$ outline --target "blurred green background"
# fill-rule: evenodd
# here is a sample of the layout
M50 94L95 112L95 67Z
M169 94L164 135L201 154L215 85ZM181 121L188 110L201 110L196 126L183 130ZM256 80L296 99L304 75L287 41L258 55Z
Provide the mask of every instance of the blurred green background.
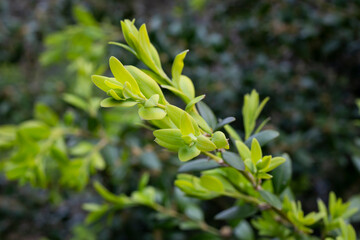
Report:
M158 1L135 0L131 1L63 0L1 0L0 5L0 124L17 124L32 118L35 104L39 102L47 105L62 117L71 116L79 127L94 133L89 141L98 140L101 124L115 143L104 147L101 152L106 163L105 169L93 175L92 179L100 179L114 192L130 192L135 189L140 173L151 170L152 184L169 194L178 164L175 157L154 146L152 133L132 123L139 121L133 113L120 110L99 110L97 98L103 94L92 86L90 76L95 73L109 73L107 61L112 54L127 64L139 64L135 57L114 45L107 45L108 40L123 42L119 21L126 18L136 19L137 26L145 22L152 41L158 50L166 71L170 71L172 59L185 48L190 50L185 61L184 71L194 82L198 95L206 94L205 102L221 117L234 116L239 120L232 125L242 130L241 115L243 95L255 88L263 98L269 95L270 101L263 114L272 118L268 127L277 129L282 135L267 148L272 153L287 152L292 157L294 174L292 187L298 199L302 200L306 211L316 209L316 198L326 199L330 190L346 199L359 192L360 152L359 110L355 99L360 97L360 1L336 0L297 1L293 0L274 1L212 0ZM54 188L47 191L27 185L19 186L18 181L10 181L1 173L0 180L0 239L138 239L140 231L142 239L153 239L155 229L161 229L169 239L188 239L181 230L172 228L168 223L154 223L148 209L126 211L109 223L89 229L82 224L85 214L81 207L84 202L98 199L91 186L84 183L82 191ZM209 214L222 207L218 201L215 205L206 205Z

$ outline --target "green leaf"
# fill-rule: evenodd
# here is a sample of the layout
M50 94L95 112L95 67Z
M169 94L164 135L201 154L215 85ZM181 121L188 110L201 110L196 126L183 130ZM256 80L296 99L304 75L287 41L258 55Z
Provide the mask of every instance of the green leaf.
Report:
M251 159L250 158L246 158L248 159L245 159L244 163L248 170L252 173L256 173L257 170L255 165Z
M201 116L202 116L212 129L215 129L217 122L216 118L214 114L210 108L203 102L198 102L197 105L199 111Z
M188 172L194 172L207 170L221 167L221 165L215 161L214 160L202 159L197 159L192 161L191 161L184 164L180 166L180 167L178 170L179 173Z
M288 185L292 175L292 171L291 160L289 156L290 155L284 154L283 156L286 161L282 165L277 168L272 172L273 178L272 180L274 191L276 194L280 194Z
M185 111L187 111L188 112L195 104L199 102L205 98L205 94L200 96L199 96L191 100L186 106Z
M275 157L271 159L271 162L269 166L266 170L266 171L270 171L274 169L286 161L285 158L281 157Z
M183 161L188 161L198 156L201 152L198 148L194 145L190 147L186 145L181 147L180 148L178 154L179 160L185 162Z
M232 152L226 151L225 150L222 154L223 157L226 163L227 163L231 166L237 169L238 170L245 170L245 166L243 161L242 160L239 156L238 154Z
M184 145L184 142L182 138L182 135L179 129L161 129L159 130L155 130L153 133L156 138L155 140L158 144L171 150L176 150L180 148L180 147Z
M150 76L145 73L141 70L133 66L125 66L125 68L129 71L136 81L139 87L142 94L147 98L151 98L153 95L158 94L159 96L159 102L163 104L167 103L161 89L155 80Z
M242 141L240 136L239 135L235 130L234 128L233 128L229 125L225 125L224 127L228 134L229 134L233 141Z
M207 152L210 151L214 151L216 149L216 145L208 138L202 135L199 135L197 138L196 147L201 151Z
M107 44L110 44L118 46L125 49L126 50L130 52L138 58L138 55L137 54L132 48L125 44L114 42L110 42Z
M235 144L240 155L243 161L245 161L245 159L251 158L251 153L249 148L240 140L237 140L236 139Z
M132 107L139 103L129 100L124 100L118 101L111 97L105 99L100 102L100 106L103 107L107 108L110 107Z
M214 130L215 132L215 130L219 130L220 129L226 125L227 125L235 121L236 120L235 117L228 117L224 119L219 122L216 126Z
M166 116L166 112L162 109L157 107L150 108L144 107L140 107L138 111L139 116L143 119L146 120L158 120L162 119Z
M58 116L57 115L54 111L44 104L40 103L37 103L35 107L35 112L34 114L36 119L40 120L51 126L54 126L58 124L59 120Z
M255 235L253 229L252 229L250 224L245 220L242 220L234 229L234 235L238 238L236 239L243 240L255 240Z
M175 84L175 86L179 87L180 81L180 77L184 66L184 62L183 61L186 55L189 50L185 50L177 55L174 60L172 67L172 77L173 81Z
M191 79L184 75L181 75L180 78L180 82L179 86L181 91L189 98L189 100L193 99L195 96L195 91L193 83ZM186 103L188 103L187 100Z
M110 192L101 184L97 181L94 182L94 187L96 190L106 201L117 204L121 204L123 203L123 199L120 197L115 195Z
M281 209L282 207L282 203L280 199L275 195L269 192L264 190L260 190L259 192L263 199L272 206L278 209Z
M144 189L147 185L149 181L150 177L150 174L146 172L143 174L142 175L138 185L138 190L140 190L140 191Z
M210 191L222 193L220 192L224 192L224 187L221 181L219 180L215 177L208 175L203 175L202 177L201 175L200 182L201 186L209 190Z
M124 82L129 82L131 86L131 88L134 94L140 94L140 90L138 85L136 81L132 75L126 69L123 65L117 58L113 57L111 57L109 61L111 71L116 79L118 81L124 85L126 83Z
M114 79L116 78L110 78L102 76L96 75L92 75L91 77L92 81L97 87L105 92L107 92L111 89L115 87L114 86L118 89L121 87L119 82ZM108 82L107 84L105 83Z
M69 104L80 109L84 110L86 113L88 109L88 103L83 99L82 98L72 94L68 94L67 93L63 94L63 100Z
M229 149L229 144L224 133L220 131L216 131L213 135L211 139L215 144L218 149L225 148L225 149Z
M262 157L262 151L259 143L255 137L252 141L251 148L251 159L254 164L256 164Z
M39 121L33 120L28 120L30 121L26 121L20 124L19 129L19 133L20 133L24 136L30 137L31 138L35 140L39 140L47 138L50 134L50 128L44 123Z
M152 96L146 101L144 106L147 108L154 107L158 105L159 100L159 96L160 95L156 94Z
M182 135L196 134L195 133L195 131L194 126L190 118L192 117L188 114L189 113L183 112L183 114L181 116L180 124L180 128Z
M217 220L227 220L240 219L244 219L253 215L257 212L257 208L254 206L250 204L244 204L242 205L237 205L222 211L216 215L215 216L214 218Z
M257 169L261 172L265 172L268 167L269 167L271 160L271 156L265 156L260 160L259 160L256 164Z
M173 93L178 96L182 99L187 103L190 102L190 98L185 94L181 91L177 89L174 87L165 85L161 85L161 87L169 90Z
M253 139L257 139L258 143L259 141L260 146L262 146L266 145L266 144L279 136L279 134L277 131L271 130L265 130L253 135L246 140L245 143L246 145L250 147L251 142L252 144Z

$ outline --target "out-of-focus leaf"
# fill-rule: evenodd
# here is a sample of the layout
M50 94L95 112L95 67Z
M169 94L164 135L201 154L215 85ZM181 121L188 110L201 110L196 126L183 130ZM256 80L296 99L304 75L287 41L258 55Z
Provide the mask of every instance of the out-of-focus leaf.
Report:
M182 165L180 167L178 170L178 172L182 173L183 172L189 172L202 171L211 169L221 167L221 165L213 160L203 159L195 159L197 160L193 160Z

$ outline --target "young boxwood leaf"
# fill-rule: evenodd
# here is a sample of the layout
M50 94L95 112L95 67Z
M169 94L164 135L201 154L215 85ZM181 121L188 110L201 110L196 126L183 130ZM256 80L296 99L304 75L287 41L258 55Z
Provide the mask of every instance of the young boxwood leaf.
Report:
M193 83L191 79L184 75L181 75L180 77L180 81L179 86L181 90L190 100L194 98L195 96L195 91Z
M166 116L166 112L162 109L157 107L150 108L144 107L140 107L138 111L139 116L143 119L146 120L158 120L162 119Z
M232 138L232 141L236 142L234 141L242 141L241 138L234 128L233 128L229 125L225 125L224 127L226 131L230 136L231 140Z
M216 145L208 138L202 135L199 135L197 138L196 147L200 150L205 152L212 151L216 149Z
M290 157L286 154L283 155L283 156L286 161L272 172L273 178L272 180L274 191L276 194L280 194L288 185L292 175L292 166Z
M227 163L231 166L237 169L238 170L245 170L245 166L243 161L242 160L239 156L238 154L232 152L226 151L222 153L222 155L226 163Z
M228 117L224 119L219 122L216 126L214 130L215 131L220 129L226 125L231 123L235 121L236 120L235 117Z
M264 156L263 158L256 163L256 166L259 171L262 172L267 171L265 170L269 167L271 160L271 156Z
M181 74L184 66L184 62L183 61L186 55L189 50L185 50L177 55L174 60L172 67L172 78L175 84L175 86L179 87L180 79Z
M235 144L240 155L243 161L245 161L245 159L251 158L251 153L249 148L240 140L237 140L236 139Z
M177 146L181 146L184 145L183 138L182 140L182 135L179 129L161 129L159 130L155 130L153 133L156 138L163 142L173 145Z
M191 100L186 106L185 111L189 111L195 104L199 102L205 98L205 94L203 95L201 95Z
M263 199L272 206L278 209L281 209L282 207L282 203L280 199L275 195L272 193L265 190L260 190L259 192Z
M259 141L260 146L262 146L266 145L266 144L279 136L279 134L277 131L271 130L265 130L253 135L246 140L245 143L246 145L250 147L251 143L252 143L253 139L257 139L258 143Z
M110 57L109 63L111 71L116 79L118 81L123 84L125 84L125 82L129 82L132 88L134 94L140 94L140 90L138 85L135 79L134 78L118 59L114 57Z
M189 113L183 112L182 116L181 114L180 125L180 130L183 136L184 135L195 134L195 131L194 126L190 118L192 117L188 114Z
M216 118L214 114L210 108L203 102L199 102L198 104L197 102L197 106L201 116L202 116L212 129L215 129L217 122Z
M250 158L246 158L248 159L245 159L244 164L251 173L256 173L257 170L255 165L251 159Z
M158 94L159 96L159 102L163 104L167 103L161 89L155 80L150 76L145 73L141 70L133 66L125 66L125 68L129 71L136 81L140 89L142 94L148 99L152 97L153 95Z
M255 137L252 141L251 148L251 159L254 164L256 164L262 157L262 151L259 143Z
M222 148L229 149L229 144L224 133L220 131L216 131L213 135L211 139L215 144L218 149Z
M100 106L103 107L131 107L136 105L137 103L138 102L128 100L122 101L118 101L110 97L111 98L107 98L101 101Z
M274 157L276 158L272 158L269 166L266 170L268 172L274 169L286 161L285 158L281 157Z
M204 159L197 159L192 161L191 161L184 164L178 169L178 172L182 173L183 172L189 172L202 171L217 168L222 166L214 160Z
M137 57L138 57L137 53L130 47L127 45L122 43L112 42L107 43L110 44L118 46L125 49L126 50L130 52Z
M180 148L178 154L180 161L188 161L198 156L201 152L198 148L194 145L190 147L186 145L185 145L181 147Z
M219 193L224 192L224 187L221 181L219 180L215 177L208 175L203 175L202 177L201 175L200 182L201 186L209 190L210 191L217 192Z
M152 96L146 101L144 106L148 108L150 107L154 107L158 105L159 99L159 95L157 94L155 94Z
M174 87L166 85L161 85L161 87L169 90L173 93L178 96L182 99L187 103L190 102L191 99L185 94L181 91L177 89Z
M193 110L192 109L189 113L193 118L200 128L202 129L209 134L212 134L212 130L204 119L200 116L198 112L196 112Z

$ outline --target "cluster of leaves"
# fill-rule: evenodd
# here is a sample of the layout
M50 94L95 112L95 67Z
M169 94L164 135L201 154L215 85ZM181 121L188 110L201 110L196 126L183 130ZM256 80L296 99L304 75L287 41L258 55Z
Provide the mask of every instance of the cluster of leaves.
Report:
M259 94L255 91L244 97L243 115L245 131L244 142L238 133L228 125L235 118L227 118L219 123L211 109L201 101L205 96L195 97L193 84L190 79L182 75L183 62L186 52L182 52L175 58L172 68L172 78L167 77L162 69L159 59L159 55L149 40L145 25L141 26L139 30L135 27L134 21L125 20L122 24L124 37L129 46L122 44L116 44L132 53L147 66L150 70L142 70L132 66L123 66L121 62L114 57L110 57L110 68L115 78L93 76L93 82L110 96L101 102L102 107L132 107L138 104L138 115L158 129L153 131L157 143L171 151L177 151L180 161L187 161L178 171L185 172L201 172L201 176L182 173L178 175L175 185L187 195L195 198L207 200L223 196L231 197L240 201L237 205L218 214L217 219L239 218L236 213L242 212L241 208L250 204L255 207L241 218L252 217L258 210L262 210L260 216L255 217L251 224L258 230L258 234L265 237L276 237L282 239L314 239L313 230L322 218L324 227L323 238L332 239L333 229L339 231L333 236L337 239L356 239L355 231L351 225L344 222L359 210L348 207L349 203L344 205L340 199L336 201L334 193L330 195L329 214L322 201L318 201L320 212L312 212L305 215L300 204L293 199L291 190L288 185L291 177L291 163L288 157L281 157L263 156L261 145L265 144L278 136L276 132L267 130L261 131L267 120L259 125L253 135L257 120L268 99L263 100L259 105ZM116 197L97 185L97 190L108 201L118 200L115 207L121 208L138 204L148 206L156 210L154 192L152 188L140 188L139 192L135 192L131 197L122 196ZM179 96L186 104L185 111L171 104L165 99L159 85ZM239 153L227 151L230 147L224 133L218 130L225 126ZM88 217L103 215L108 212L107 205L90 208L92 212ZM208 159L188 161L203 153ZM216 235L221 234L208 228L201 229ZM146 197L143 191L150 191L154 193ZM243 226L250 226L245 222ZM84 205L87 210L89 205Z

